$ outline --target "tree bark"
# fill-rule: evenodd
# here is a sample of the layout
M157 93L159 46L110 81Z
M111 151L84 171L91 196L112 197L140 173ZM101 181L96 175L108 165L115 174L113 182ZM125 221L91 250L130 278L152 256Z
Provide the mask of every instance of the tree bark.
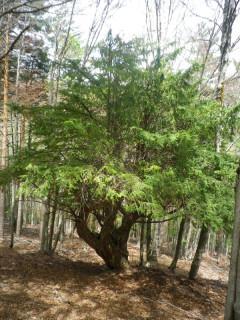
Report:
M49 236L48 243L48 251L51 252L52 250L52 246L54 231L55 220L56 212L55 210L52 210L50 218Z
M147 222L146 239L146 260L148 263L151 259L151 255L152 241L152 235L151 222L151 218L148 218Z
M232 30L234 22L237 16L237 6L238 6L234 0L225 0L224 4L223 13L223 21L221 26L222 36L221 34L220 54L219 65L218 69L217 90L219 90L221 83L225 80L225 76L224 69L228 62L229 58L229 54L231 47Z
M154 224L152 227L153 231L152 229L152 236L153 234L152 241L151 255L150 258L151 262L158 262L158 258L157 260L158 255L157 251L158 245L158 233L157 224Z
M184 231L185 226L187 218L184 216L181 221L178 236L177 243L175 251L174 257L170 266L169 267L170 270L175 271L180 254L181 250L182 242Z
M3 104L2 127L2 141L1 145L2 149L1 158L1 169L5 169L7 164L8 148L8 104L9 82L9 59L7 54L4 59L3 72ZM4 223L5 201L5 188L1 186L0 191L0 240L3 240L4 234ZM5 41L5 48L6 52L8 50L9 42L9 28L10 20L8 17L6 34Z
M49 206L47 205L46 204L45 209L42 215L41 227L40 234L40 250L44 253L48 253L48 232L49 216L50 212L49 211Z
M143 222L141 223L140 238L140 266L143 266L144 264L144 248L145 232L145 223Z
M123 217L121 226L117 228L114 224L115 219L115 215L108 217L103 226L100 233L92 232L88 227L87 222L82 219L76 220L76 226L79 237L83 239L89 246L93 248L96 252L105 262L107 266L111 269L124 270L129 268L128 255L127 243L129 235L131 228L137 219L137 216L129 214L127 214Z
M10 243L10 248L13 248L14 244L14 240L15 224L16 210L17 212L18 200L16 196L17 186L18 185L14 182L16 181L12 181L12 195L11 212L11 227L10 232L11 236Z
M188 218L185 224L185 230L186 228L184 243L182 247L182 258L186 259L187 258L190 245L190 240L192 232L192 225L191 220L192 219Z
M0 193L0 241L2 241L4 237L4 212L5 206L4 195L4 191L2 187L1 186Z
M63 223L64 221L62 217L59 225L58 228L58 229L56 233L55 239L53 244L51 252L54 253L57 247L58 242L59 242L63 226Z
M58 206L57 203L58 193L58 189L56 189L54 193L54 202L53 206L51 210L50 223L48 244L48 248L49 254L52 250L53 237L54 233L55 219Z
M160 256L160 249L161 233L161 223L158 223L156 227L156 245L157 257Z
M19 237L21 235L22 229L23 211L23 197L21 193L19 196L18 202L17 215L17 220L16 235Z
M226 301L225 308L225 315L224 320L240 320L240 164L237 171L236 183L235 188L235 210L234 225L232 241L232 246L230 268L229 273L228 288Z
M204 253L206 244L207 244L208 238L208 229L204 224L201 229L201 230L198 243L197 250L196 250L194 258L192 262L191 267L189 274L189 278L193 280L194 279L196 278L200 265L203 253Z

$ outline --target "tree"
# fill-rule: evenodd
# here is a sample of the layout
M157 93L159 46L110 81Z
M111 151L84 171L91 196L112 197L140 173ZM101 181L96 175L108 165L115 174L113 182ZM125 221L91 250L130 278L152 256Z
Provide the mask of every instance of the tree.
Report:
M2 169L6 168L7 164L8 152L8 106L9 84L9 62L8 55L5 55L4 61L3 72L3 106L2 125L2 129L1 152L1 169ZM5 200L5 191L2 187L0 190L0 239L2 240L4 235L3 233L4 229L4 225L5 205L6 207ZM8 18L6 22L6 27L5 40L4 38L5 44L5 51L7 52L8 48L9 40L10 18Z
M230 266L227 296L225 308L225 315L224 319L227 320L239 319L240 315L240 299L239 301L240 293L239 289L240 287L240 270L239 266L240 262L239 255L240 233L240 202L239 204L240 198L240 171L238 167L237 172L235 190L235 210L234 225L232 243L231 261Z
M0 51L0 58L3 62L4 84L3 124L2 155L2 167L6 167L9 155L13 158L19 147L22 148L25 141L25 135L27 131L25 119L15 113L10 106L12 103L19 104L24 101L25 105L39 102L39 96L42 100L42 94L45 89L45 84L43 83L47 76L48 62L46 50L44 46L43 36L38 37L41 33L42 25L39 29L40 14L46 9L56 5L58 1L21 1L9 2L0 4L1 14L1 32L0 34L3 45ZM5 197L1 191L1 220L4 221L4 211L11 214L12 236L14 231L15 219L15 213L18 212L17 227L17 234L19 235L21 231L22 219L22 198L18 203L17 198L18 181L14 180L9 186L5 187L6 192ZM6 74L6 63L9 70Z
M200 265L203 253L204 253L205 249L208 239L208 232L209 234L208 226L207 228L204 224L201 228L197 249L195 254L194 257L189 274L189 278L192 279L192 280L196 278Z
M179 257L180 257L181 248L183 237L185 225L187 218L186 216L183 216L180 224L178 236L177 241L174 257L170 266L169 267L170 270L175 271Z
M76 61L70 60L65 66L63 73L66 89L62 91L62 101L55 105L36 106L25 108L21 111L31 124L32 134L32 144L18 154L14 164L2 173L2 181L6 181L7 175L21 178L21 190L25 195L41 199L46 206L46 220L56 204L59 211L64 212L74 219L79 237L91 246L110 268L125 268L128 264L127 241L132 225L141 219L161 217L167 214L184 214L184 210L194 213L194 217L198 223L217 220L216 213L226 201L225 189L221 192L222 186L231 183L231 177L226 172L232 165L232 158L216 156L213 142L217 108L215 102L198 100L197 85L192 79L197 66L180 72L173 72L168 61L175 58L176 53L161 59L161 63L146 64L147 47L140 39L124 42L118 37L114 38L109 31L106 41L101 43L95 57L88 67L82 68ZM88 222L93 215L97 221L99 232L90 228ZM213 202L219 200L219 207L214 208ZM57 197L53 190L58 190Z

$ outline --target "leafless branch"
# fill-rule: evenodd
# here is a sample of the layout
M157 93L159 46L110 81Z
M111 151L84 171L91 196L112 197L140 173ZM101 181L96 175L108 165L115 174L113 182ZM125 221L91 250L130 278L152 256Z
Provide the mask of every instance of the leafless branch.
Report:
M183 6L186 7L187 10L193 15L201 19L206 20L212 23L216 23L216 24L221 30L221 26L215 21L216 19L214 20L210 18L203 16L200 15L195 12L187 5L185 1L182 0L180 1Z
M152 220L147 223L149 223L153 224L158 223L162 223L170 221L178 218L183 216L183 214L175 214L170 217L162 220ZM137 221L137 223L145 223L145 221Z
M45 11L51 8L65 4L72 1L73 0L64 0L60 2L56 3L53 3L45 6L39 7L31 7L30 4L36 2L36 0L28 0L23 3L10 8L4 11L0 14L0 18L1 18L7 15L12 14L16 15L21 14L29 14L36 13L41 11ZM26 6L29 9L25 9Z
M5 57L9 55L9 54L14 48L16 44L24 33L30 28L30 25L29 25L25 27L18 35L11 44L10 46L2 56L0 56L0 61L2 61Z
M105 23L108 16L109 16L110 10L112 10L121 6L121 1L117 1L115 5L113 5L114 1L115 0L107 0L105 5L101 11L100 5L105 1L103 0L98 0L96 4L95 10L92 22L89 31L88 38L86 43L84 57L83 56L82 66L84 67L86 64L94 48Z

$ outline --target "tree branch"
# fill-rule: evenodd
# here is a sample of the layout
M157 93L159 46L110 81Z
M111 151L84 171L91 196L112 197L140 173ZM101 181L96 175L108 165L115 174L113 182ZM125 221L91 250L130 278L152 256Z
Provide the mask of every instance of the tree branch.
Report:
M165 220L153 220L147 222L149 223L162 223L170 221L174 219L176 219L183 216L183 214L175 214L177 215L173 215L172 217L164 219ZM138 221L135 223L145 223L145 221Z
M0 18L4 17L5 15L12 14L29 14L47 10L53 7L59 6L69 2L73 0L65 0L55 4L50 4L46 6L38 8L28 10L26 9L18 10L19 8L23 8L25 7L32 8L28 5L37 1L35 0L30 0L11 8L10 9L3 12L0 16Z
M1 61L7 56L8 56L10 52L14 49L14 47L23 34L30 28L30 25L29 25L25 27L18 35L7 50L1 57L0 55L0 61Z

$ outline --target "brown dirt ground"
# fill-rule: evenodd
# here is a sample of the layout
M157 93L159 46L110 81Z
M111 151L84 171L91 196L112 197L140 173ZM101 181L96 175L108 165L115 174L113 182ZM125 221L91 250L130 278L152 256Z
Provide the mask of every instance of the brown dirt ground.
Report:
M200 277L195 281L187 280L187 271L191 262L180 261L176 275L169 272L167 268L171 258L161 255L160 264L150 268L136 268L136 264L138 252L136 246L130 245L130 257L133 267L128 273L116 273L108 270L98 256L90 249L85 246L79 239L67 240L53 257L43 255L38 252L39 241L30 234L25 233L24 237L17 239L14 249L10 249L1 244L0 249L0 320L81 320L159 320L185 320L189 319L210 320L218 320L223 319L223 313L226 290L226 280L227 270L226 266L219 266L214 259L205 256L200 272Z

